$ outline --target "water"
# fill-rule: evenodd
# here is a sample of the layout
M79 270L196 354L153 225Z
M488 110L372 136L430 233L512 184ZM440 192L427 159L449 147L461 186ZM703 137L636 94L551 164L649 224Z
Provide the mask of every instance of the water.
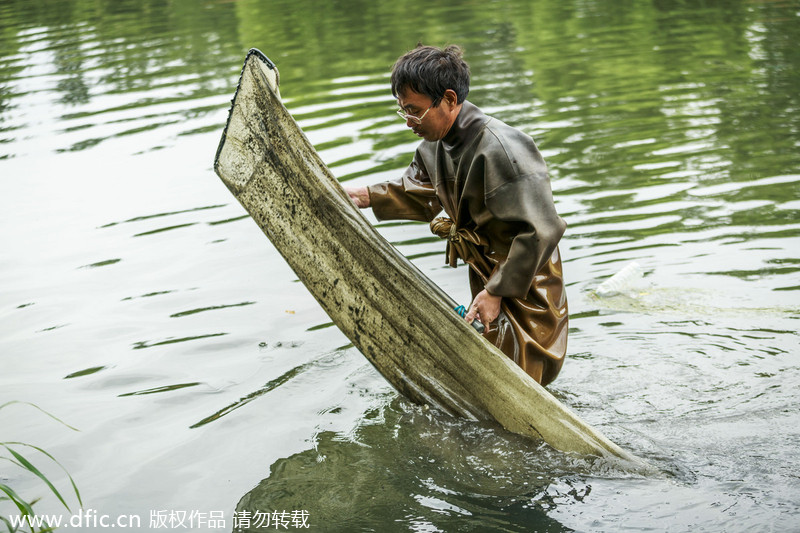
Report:
M25 404L0 410L0 441L24 441L48 449L75 478L85 505L103 515L139 515L142 531L153 530L167 511L194 513L195 524L221 513L230 532L234 510L306 510L313 529L333 531L800 531L798 460L800 173L800 3L708 2L515 1L443 6L422 2L120 2L11 1L0 3L0 402L32 402L80 430L75 433ZM614 441L657 465L664 474L645 478L585 459L570 457L486 425L459 421L410 405L395 393L336 328L214 174L211 165L246 50L257 46L280 66L283 99L338 178L354 185L395 177L408 162L417 141L394 115L387 74L395 58L419 40L430 44L461 43L473 70L472 102L534 136L549 163L558 210L570 225L561 246L572 314L569 357L551 391ZM418 223L379 224L380 232L459 302L468 298L465 268L445 268L442 243ZM3 461L0 478L33 500L39 512L68 514L40 482ZM596 297L597 285L635 260L646 275L613 297ZM63 472L31 449L25 450L77 508ZM14 514L7 502L0 502L0 515Z

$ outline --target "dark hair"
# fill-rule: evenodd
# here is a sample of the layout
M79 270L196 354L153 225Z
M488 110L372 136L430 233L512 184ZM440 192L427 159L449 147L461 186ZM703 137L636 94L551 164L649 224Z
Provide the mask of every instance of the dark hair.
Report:
M431 46L425 46L420 43L412 50L406 53L397 60L392 69L391 80L392 93L395 98L407 89L429 96L433 101L433 106L438 106L441 99L447 89L451 89L457 94L457 103L461 105L469 93L470 73L468 64L462 59L463 51L458 45L450 45L442 49Z

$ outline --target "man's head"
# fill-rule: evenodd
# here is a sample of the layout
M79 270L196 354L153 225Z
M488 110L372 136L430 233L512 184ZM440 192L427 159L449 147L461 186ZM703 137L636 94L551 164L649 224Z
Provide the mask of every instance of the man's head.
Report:
M393 68L391 77L392 93L397 99L408 125L419 136L431 141L443 138L450 129L469 91L470 74L468 65L463 61L461 48L454 45L441 49L434 47L419 45L398 59Z

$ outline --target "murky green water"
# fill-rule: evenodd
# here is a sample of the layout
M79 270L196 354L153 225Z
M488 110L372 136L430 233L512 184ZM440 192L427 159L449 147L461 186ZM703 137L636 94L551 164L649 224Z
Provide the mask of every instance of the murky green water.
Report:
M234 511L307 511L311 528L324 531L796 531L800 522L798 466L800 361L800 47L799 2L555 1L466 2L450 5L412 2L14 0L0 2L0 398L33 402L81 430L74 433L22 404L0 410L0 441L19 440L46 447L73 474L86 507L105 515L140 515L142 531L155 530L162 512L194 512L196 522L222 512L230 532ZM406 165L417 141L394 114L387 73L395 58L420 40L429 44L461 43L473 70L472 102L535 137L550 166L557 207L570 226L561 246L572 314L569 359L550 391L619 444L658 465L664 475L646 478L559 453L496 429L420 410L398 397L330 321L211 170L212 161L246 50L257 46L279 64L283 99L339 179L364 184L395 176ZM460 302L467 298L466 270L445 268L442 243L421 224L380 224L380 232ZM40 484L1 462L0 479L39 502L40 512L64 511ZM647 275L619 296L598 298L597 285L635 259ZM67 493L64 474L39 462Z

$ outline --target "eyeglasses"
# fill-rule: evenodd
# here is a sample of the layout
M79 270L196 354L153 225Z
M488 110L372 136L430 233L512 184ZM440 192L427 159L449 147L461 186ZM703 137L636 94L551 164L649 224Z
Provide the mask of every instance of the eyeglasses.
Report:
M427 114L433 106L433 103L422 115L418 117L410 114L406 114L402 109L398 109L397 113L402 119L406 121L410 121L415 124L420 125L423 119Z

